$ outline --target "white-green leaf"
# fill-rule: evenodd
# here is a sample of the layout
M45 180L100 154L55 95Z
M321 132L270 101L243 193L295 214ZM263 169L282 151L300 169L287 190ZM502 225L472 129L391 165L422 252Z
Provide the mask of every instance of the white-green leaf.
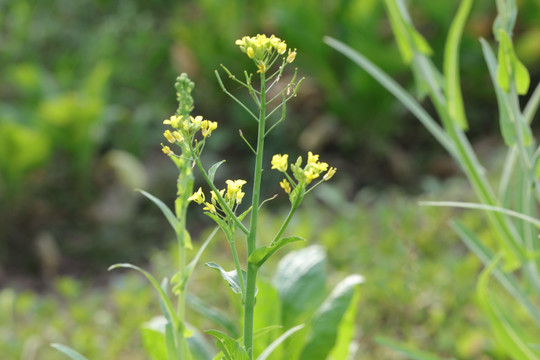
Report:
M221 165L227 160L223 160L213 165L208 171L208 177L212 183L214 182L215 174L220 165Z
M162 316L156 316L149 321L142 324L141 327L141 333L142 343L146 353L151 360L162 360L167 359L167 349L165 339L165 329L167 322L166 318Z
M225 271L221 266L217 264L212 262L205 263L205 265L219 272L224 280L227 282L234 293L241 294L242 292L241 286L239 280L236 269L231 271ZM242 275L244 279L244 284L247 280L247 274L244 270L240 270L242 271Z
M86 358L76 351L69 347L61 344L55 343L51 343L50 346L63 353L73 360L87 360L87 358Z
M338 336L338 331L344 329L340 326L351 306L355 308L357 304L353 303L353 299L358 299L358 285L364 281L363 277L359 275L350 275L337 285L329 296L320 307L315 314L312 321L311 328L308 333L305 345L300 355L300 360L309 360L317 358L326 359L336 344ZM348 354L347 349L336 349L336 355ZM354 327L354 323L347 322L346 327ZM347 348L351 338L350 333L348 337ZM347 356L339 358L335 357L333 359L345 359ZM353 330L348 328L344 331L349 332ZM342 347L344 344L338 344Z
M306 316L315 311L321 303L325 294L326 273L325 275L326 255L323 249L319 246L311 246L304 249L291 252L284 257L278 264L272 283L278 292L282 303L282 313L283 319L282 324L287 328L297 324Z

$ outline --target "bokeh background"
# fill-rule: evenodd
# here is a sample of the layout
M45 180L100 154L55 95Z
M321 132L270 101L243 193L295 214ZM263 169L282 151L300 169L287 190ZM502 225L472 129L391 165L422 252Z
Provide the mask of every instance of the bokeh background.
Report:
M475 214L417 207L418 198L465 199L471 195L458 169L433 139L387 92L359 68L321 42L324 35L333 36L365 54L413 92L413 80L399 56L381 0L288 0L256 1L234 0L167 1L107 0L0 0L0 317L0 353L14 359L56 359L46 346L52 340L78 345L90 358L143 359L136 328L157 305L142 280L128 275L117 277L105 271L110 264L127 261L148 266L167 275L167 264L174 267L169 230L158 210L132 190L140 187L171 203L174 197L175 168L161 152L163 120L176 110L174 79L185 71L195 83L195 112L221 125L205 149L208 164L227 158L218 178L248 178L251 155L237 134L240 128L248 139L257 128L219 88L214 72L223 63L234 73L256 70L233 43L239 37L260 33L275 34L299 51L295 63L305 80L297 97L289 104L287 120L269 140L267 154L288 153L294 158L311 150L339 169L335 180L317 190L293 224L294 231L328 249L329 271L336 280L346 273L360 272L367 278L358 321L360 340L358 359L392 358L372 340L375 334L384 334L442 353L470 359L497 358L497 350L484 327L473 300L474 276L480 266L445 226L450 216L460 216L474 228L483 229L483 221ZM470 122L470 137L489 169L497 169L500 142L495 101L477 38L492 39L491 26L495 16L494 1L476 1L461 44L464 99ZM416 25L433 47L435 63L441 64L445 38L458 2L419 0L409 4ZM520 5L515 44L518 55L531 72L533 84L540 79L540 2L523 0ZM191 219L193 236L203 235L211 224L193 209ZM278 199L272 211L264 215L268 227L275 226L286 203ZM213 274L203 269L202 281L195 290L210 297ZM271 176L262 189L268 197L280 190ZM222 245L215 245L206 256L209 261L221 256ZM229 84L237 95L247 99L247 94ZM106 336L114 328L117 336Z

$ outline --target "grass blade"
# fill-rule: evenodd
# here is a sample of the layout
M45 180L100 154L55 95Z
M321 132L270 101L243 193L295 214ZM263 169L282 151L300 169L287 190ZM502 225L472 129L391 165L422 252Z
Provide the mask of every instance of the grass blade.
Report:
M442 359L434 355L414 348L384 337L377 337L376 340L377 343L384 345L400 353L405 355L411 359L418 360L440 360Z
M87 358L86 358L76 351L69 347L61 344L55 343L51 343L50 346L61 352L69 357L74 360L87 360Z
M257 358L257 360L266 360L275 349L289 337L296 332L300 330L305 326L304 324L300 324L288 330L279 337L266 348Z
M455 154L454 146L449 139L447 135L436 122L420 105L415 99L394 80L368 59L347 45L333 38L325 36L324 41L325 43L350 59L366 71L399 100L405 107L411 111L444 148L451 154Z
M508 315L504 313L501 307L496 301L496 297L489 293L488 284L491 274L496 267L501 257L497 256L482 272L480 275L477 287L477 293L478 299L487 316L496 337L498 345L502 346L508 354L512 354L513 358L517 359L538 360L539 358L526 342L525 342L522 329L516 326Z

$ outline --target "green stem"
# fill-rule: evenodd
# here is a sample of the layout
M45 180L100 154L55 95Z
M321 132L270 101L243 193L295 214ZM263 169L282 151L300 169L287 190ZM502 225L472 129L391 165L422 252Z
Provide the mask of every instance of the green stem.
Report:
M265 74L261 72L260 79L261 83L260 98L260 106L258 126L258 133L254 174L254 178L252 198L252 207L250 229L247 238L247 254L248 258L256 248L257 227L260 197L260 188L262 176L262 168L265 128L266 112L266 83ZM255 292L257 272L257 268L248 264L247 273L246 296L244 307L244 346L251 360L253 356L253 328L255 297Z
M232 252L239 281L242 294L242 300L243 304L245 302L246 290L244 279L239 259L237 250L235 245L235 241L233 239L229 239L229 244L231 248L231 252Z
M281 227L278 232L274 238L272 242L273 243L278 240L283 234L283 233L287 227L291 220L293 215L298 207L299 206L292 206L286 218L282 224Z

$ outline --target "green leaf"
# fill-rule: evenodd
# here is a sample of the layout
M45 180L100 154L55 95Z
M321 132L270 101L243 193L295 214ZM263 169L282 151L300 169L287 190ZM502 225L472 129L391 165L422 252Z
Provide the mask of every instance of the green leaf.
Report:
M156 316L149 321L142 324L141 327L141 336L144 349L149 358L153 360L160 360L167 359L167 349L165 339L165 329L167 322L166 318L162 316Z
M384 337L377 337L376 340L378 343L389 347L398 352L405 355L411 359L420 360L442 360L435 355L422 351L418 350L414 348L400 343Z
M338 335L338 331L342 329L341 324L344 319L345 315L351 307L356 308L357 303L352 300L358 297L358 285L364 281L363 277L359 275L350 275L337 285L329 296L324 302L314 315L311 328L306 338L306 343L300 355L300 360L308 360L318 358L325 359L335 346ZM346 359L348 354L349 341L353 339L351 333L347 342L344 348L336 349L336 355L340 355L344 353L345 356L333 359ZM351 332L355 324L349 320L346 325L349 329L345 330ZM345 344L339 344L341 348Z
M516 85L516 89L518 94L523 95L527 94L530 84L530 76L528 70L518 59L514 52L513 54L513 68Z
M63 353L73 360L87 360L87 358L86 358L76 351L69 347L61 344L55 343L51 343L50 346Z
M193 360L211 360L213 357L213 353L215 353L215 349L206 339L201 332L197 330L189 324L186 324L191 333L192 334L186 338L190 354Z
M511 73L511 59L509 54L511 45L510 40L507 34L503 30L499 30L499 42L498 60L497 77L498 83L504 92L508 93L510 89Z
M468 126L464 109L463 100L461 91L459 69L459 47L464 27L471 8L473 0L462 0L457 13L451 26L445 46L444 63L444 77L446 81L445 86L447 102L447 107L450 117L461 129L465 130Z
M228 272L226 271L217 264L212 262L205 263L205 265L219 272L224 280L227 282L234 293L241 294L242 292L237 273L236 269ZM248 274L242 269L242 274L245 282Z
M239 336L238 330L234 322L230 319L228 315L220 310L206 303L201 299L193 295L188 294L186 297L186 302L188 306L196 312L208 319L212 321L216 324L222 327L230 333L235 338Z
M208 171L208 177L213 184L214 180L215 174L220 165L221 165L227 160L223 160L219 162L214 164Z
M171 210L161 200L147 192L138 188L137 191L138 191L153 202L162 212L174 230L176 234L180 234L182 230L181 224Z
M141 273L149 280L151 284L157 292L162 303L163 304L165 316L172 322L174 328L178 328L178 319L173 306L169 298L165 292L157 281L151 274L144 270L134 265L127 263L119 263L121 264L116 264L109 267L108 271L119 268L127 268L135 270Z
M323 249L318 246L311 246L304 249L291 252L284 257L278 264L272 283L278 292L282 303L282 324L287 328L297 324L312 313L321 303L325 294L326 273L325 275L326 255Z
M217 340L216 345L222 350L224 358L227 360L249 360L249 356L241 344L236 340L232 338L228 335L220 331L216 330L208 330L204 332L212 336Z
M530 76L528 71L524 65L518 59L513 48L512 42L508 33L501 29L499 31L499 48L498 59L499 63L498 72L498 81L503 90L508 93L510 89L510 81L514 81L516 89L518 94L523 95L527 93L530 83Z
M399 10L394 0L385 0L384 2L386 6L390 22L395 39L398 46L399 51L403 60L405 64L409 64L411 62L414 53L411 44L410 40L407 36L409 33L408 29L399 12Z
M252 264L258 268L265 262L277 251L281 248L290 243L298 241L304 241L302 237L295 236L290 237L282 238L278 240L271 243L270 246L263 246L258 248L254 251L252 253L249 257L248 261Z
M498 65L494 55L488 43L484 39L480 39L483 52L494 87L498 105L499 113L499 121L502 135L506 145L511 146L516 143L517 139L515 128L511 120L511 110L507 99L507 95L500 86L498 80Z
M500 256L498 256L484 269L480 275L477 286L477 295L479 302L485 313L497 340L497 344L503 348L507 354L517 359L521 359L536 360L540 359L524 339L526 330L517 326L509 315L505 313L497 301L496 296L489 291L488 284L491 274L500 260Z
M328 360L334 360L347 359L351 358L351 344L354 340L356 321L356 314L358 307L358 302L360 298L360 294L359 287L355 287L354 293L351 299L348 307L342 318L337 331L337 338L335 344L328 357ZM364 279L358 279L362 281Z
M281 314L281 302L278 294L275 288L270 284L270 280L260 276L257 280L257 286L259 289L259 293L256 300L256 305L254 311L254 329L261 329L273 324L281 324L282 317ZM253 343L253 351L254 355L261 354L268 345L275 339L280 336L283 327L279 327L268 333L255 339ZM282 348L278 348L273 352L273 357L277 359L282 359L281 352Z
M266 360L279 345L288 338L295 333L300 330L305 326L304 324L300 324L300 325L294 327L290 329L285 332L267 347L257 358L257 360Z

